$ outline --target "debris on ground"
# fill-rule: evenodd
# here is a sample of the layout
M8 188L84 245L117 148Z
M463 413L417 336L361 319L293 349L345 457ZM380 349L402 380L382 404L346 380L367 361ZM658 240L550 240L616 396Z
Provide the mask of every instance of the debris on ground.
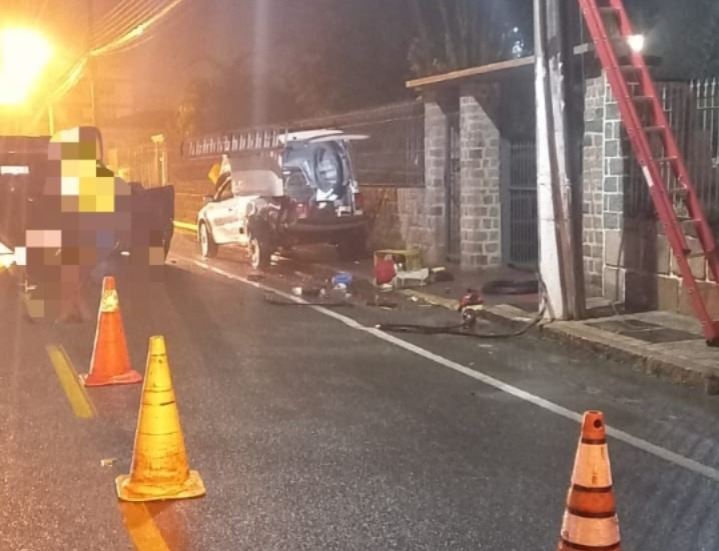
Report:
M344 285L344 288L348 288L352 285L353 278L352 274L345 272L341 272L333 276L331 281L333 288L337 288L342 285Z
M411 271L400 271L396 273L393 283L395 288L400 289L425 285L428 281L430 277L430 271L427 267L422 269Z

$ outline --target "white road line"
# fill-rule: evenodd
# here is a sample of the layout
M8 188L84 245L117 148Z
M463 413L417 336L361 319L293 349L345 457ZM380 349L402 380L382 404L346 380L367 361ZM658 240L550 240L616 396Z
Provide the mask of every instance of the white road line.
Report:
M307 306L318 312L339 321L352 329L361 330L379 339L397 346L421 357L458 372L524 401L567 419L580 423L583 415L482 373L478 372L437 354L372 327L366 327L355 320L329 309L319 306ZM683 468L710 479L719 482L719 471L713 468L644 440L621 430L607 426L606 431L608 435L617 440ZM253 282L242 277L199 261L193 260L197 266L228 278L268 292L272 292L289 300L299 303L306 303L303 299L275 289L258 282Z

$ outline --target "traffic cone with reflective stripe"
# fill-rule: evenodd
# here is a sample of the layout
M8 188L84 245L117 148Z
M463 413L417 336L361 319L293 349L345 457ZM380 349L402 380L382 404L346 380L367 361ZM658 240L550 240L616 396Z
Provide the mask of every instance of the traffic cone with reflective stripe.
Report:
M90 369L89 373L81 376L84 386L96 386L138 383L142 381L142 375L131 369L127 344L114 277L109 276L104 278L102 295Z
M126 501L149 501L198 497L205 494L205 487L198 473L189 469L186 451L168 363L164 338L160 336L150 338L148 358L130 474L119 476L116 480L116 489L119 499Z
M607 447L603 414L596 411L589 411L584 414L579 442L562 527L558 551L621 551L620 536L612 485L611 471Z

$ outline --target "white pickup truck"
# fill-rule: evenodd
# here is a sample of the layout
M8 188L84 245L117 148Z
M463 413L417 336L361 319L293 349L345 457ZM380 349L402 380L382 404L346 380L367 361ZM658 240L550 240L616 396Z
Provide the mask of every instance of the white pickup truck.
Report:
M279 134L274 147L222 153L214 195L205 198L206 203L197 215L198 239L203 256L211 257L217 254L218 246L233 243L248 247L252 266L263 270L270 264L271 255L280 248L287 249L301 243L328 243L336 245L342 258L351 258L362 253L365 247L366 225L359 188L352 169L348 145L349 140L366 139L364 135L353 135L334 130L321 130Z

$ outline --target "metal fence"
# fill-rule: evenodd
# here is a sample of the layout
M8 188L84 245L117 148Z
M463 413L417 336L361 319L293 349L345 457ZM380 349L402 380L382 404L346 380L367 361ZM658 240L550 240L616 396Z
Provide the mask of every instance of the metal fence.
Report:
M364 185L374 185L408 187L424 187L424 117L423 104L419 102L405 102L332 116L320 117L301 121L292 125L293 129L304 129L330 127L350 133L364 134L370 137L366 140L351 142L351 153L355 172L360 183Z
M508 179L502 202L502 215L505 224L504 229L509 231L508 238L503 239L505 248L504 255L512 263L529 266L535 265L538 259L539 248L538 225L537 190L536 142L509 143L509 167L503 167L508 169Z
M157 187L167 183L167 153L164 145L147 145L143 144L133 147L123 147L110 150L109 160L114 169L120 171L123 176L129 180L142 183L146 187Z
M719 82L716 78L686 83L666 82L657 84L665 112L674 131L680 150L684 156L687 167L708 219L713 225L719 225ZM647 186L640 168L632 156L628 162L629 175L625 191L625 214L629 217L639 217L656 218L655 211ZM665 167L665 176L671 187L675 187L669 167Z

